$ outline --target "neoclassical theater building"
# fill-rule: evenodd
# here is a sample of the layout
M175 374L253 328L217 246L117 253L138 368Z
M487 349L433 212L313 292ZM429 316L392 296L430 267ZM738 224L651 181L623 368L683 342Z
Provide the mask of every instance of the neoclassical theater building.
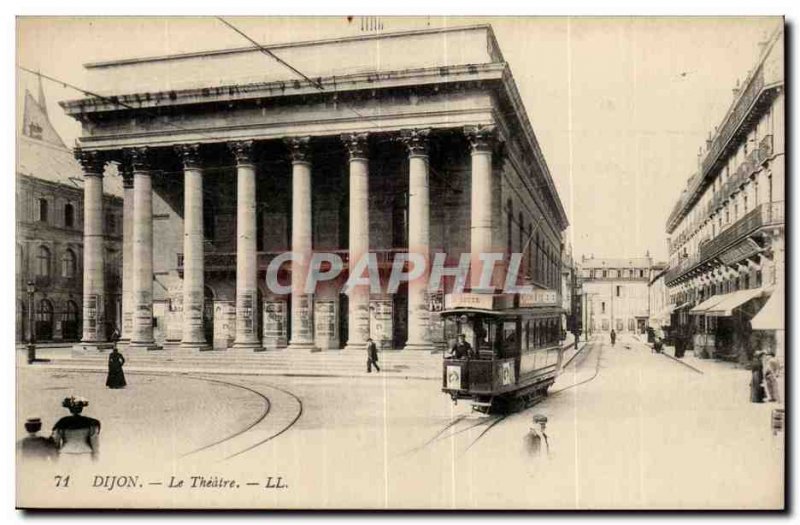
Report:
M560 290L562 241L567 218L513 78L489 26L467 27L368 35L270 46L268 50L304 74L300 76L255 47L87 64L88 90L100 95L61 103L66 113L83 123L78 156L85 179L84 318L82 347L104 348L102 297L107 293L101 270L104 253L98 243L104 179L118 172L124 181L123 315L122 338L134 347L238 348L255 350L287 347L302 349L362 348L368 336L385 348L434 348L444 340L437 312L454 279L447 278L442 289L430 290L415 280L391 294L364 286L342 293L350 263L369 251L375 253L381 279L385 280L398 253L445 254L447 267L457 266L462 254L497 252L505 254L492 284L499 283L511 253L523 253L521 281L540 289ZM304 257L317 252L338 253L345 266L340 278L322 283L309 295L302 285L302 262L282 264L277 281L290 286L290 293L276 294L266 285L267 269L273 258L289 250Z

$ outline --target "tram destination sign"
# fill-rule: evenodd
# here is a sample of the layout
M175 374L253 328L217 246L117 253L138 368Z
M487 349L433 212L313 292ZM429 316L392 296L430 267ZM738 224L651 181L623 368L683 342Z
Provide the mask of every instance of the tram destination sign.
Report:
M464 308L473 308L490 310L494 308L495 304L495 296L491 294L469 293L464 293L460 294L447 294L445 297L445 309Z
M520 294L518 305L522 308L528 307L549 306L553 306L558 304L558 294L556 290L548 289L544 289L542 290L535 290L530 293Z

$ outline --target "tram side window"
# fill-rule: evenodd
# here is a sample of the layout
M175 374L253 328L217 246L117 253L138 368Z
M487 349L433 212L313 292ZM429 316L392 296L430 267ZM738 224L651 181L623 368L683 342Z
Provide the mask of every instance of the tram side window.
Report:
M541 321L537 320L536 323L536 332L535 343L536 347L538 347L542 346L542 330Z
M507 321L503 323L503 343L501 352L502 356L510 356L518 354L518 338L517 321Z
M531 332L531 324L530 320L525 322L524 342L522 346L524 350L530 349L531 345L531 338L530 340Z

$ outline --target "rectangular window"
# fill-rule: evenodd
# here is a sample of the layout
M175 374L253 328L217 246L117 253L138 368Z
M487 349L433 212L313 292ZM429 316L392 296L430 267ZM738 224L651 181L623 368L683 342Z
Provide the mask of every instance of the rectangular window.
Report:
M616 296L619 297L621 296L621 286L616 286Z
M38 199L38 209L39 207L38 220L41 222L48 222L48 203L46 199L40 198L42 199Z
M606 311L606 304L607 303L603 302L601 304L601 313L605 313Z
M66 228L74 228L74 206L70 203L66 203L64 210L64 224Z

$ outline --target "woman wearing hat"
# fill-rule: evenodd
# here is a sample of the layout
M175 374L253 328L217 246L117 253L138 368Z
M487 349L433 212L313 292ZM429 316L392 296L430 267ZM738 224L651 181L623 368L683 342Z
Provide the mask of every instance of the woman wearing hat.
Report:
M59 449L60 460L66 458L77 459L89 456L96 460L99 453L99 435L101 426L98 420L81 415L83 408L88 406L89 402L83 398L72 396L63 400L62 406L70 411L70 415L61 418L53 427L53 436Z
M763 402L765 394L763 384L763 364L762 359L763 351L760 350L755 352L750 364L751 373L750 392L750 401L754 403L759 403Z

